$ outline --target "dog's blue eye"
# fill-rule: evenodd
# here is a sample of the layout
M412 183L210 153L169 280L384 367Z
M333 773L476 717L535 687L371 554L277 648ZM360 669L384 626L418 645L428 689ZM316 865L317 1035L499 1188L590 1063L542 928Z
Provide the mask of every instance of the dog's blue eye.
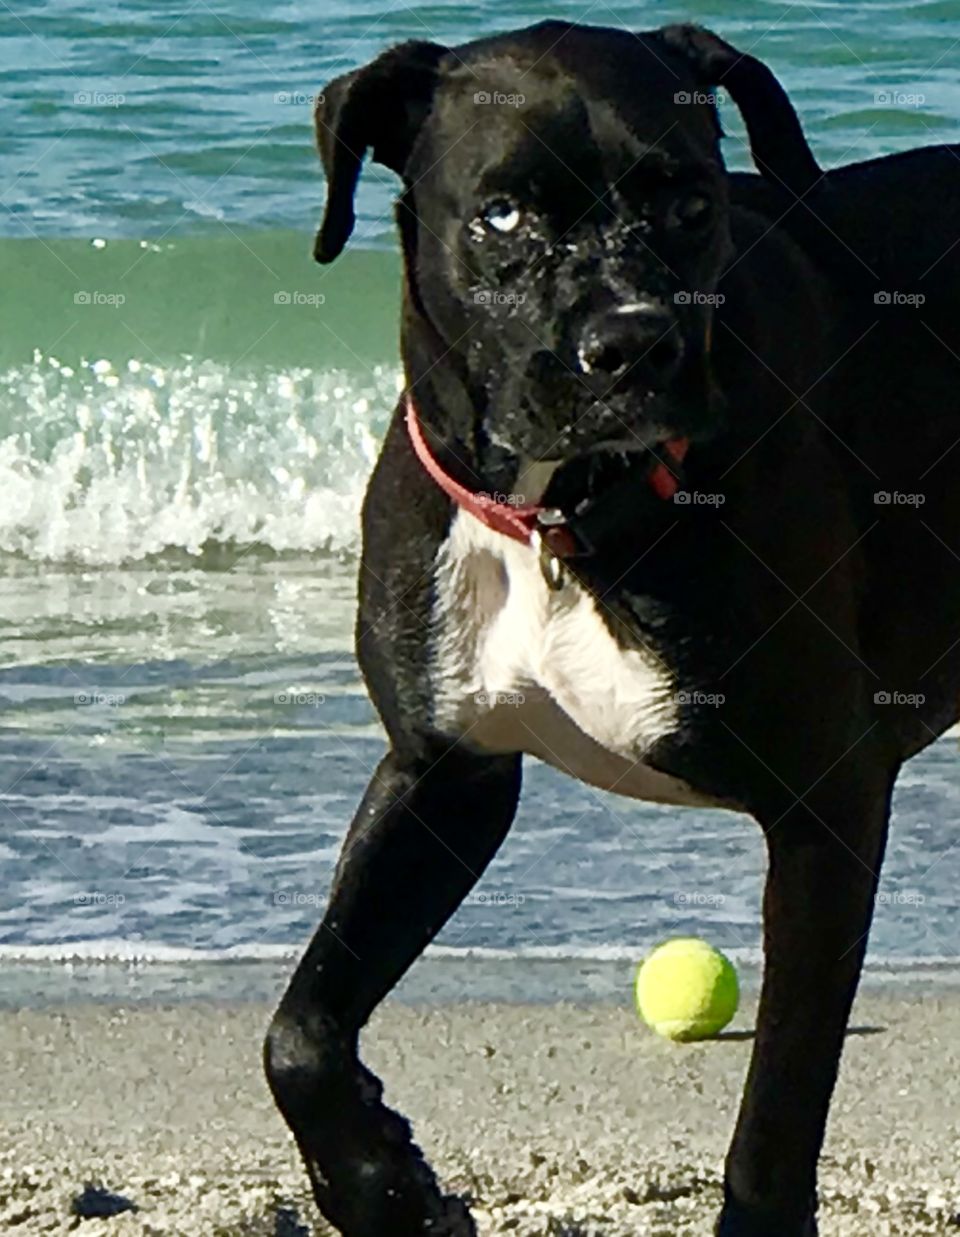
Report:
M485 224L494 230L503 233L514 232L521 222L521 213L511 202L501 201L492 204L485 209L482 217Z

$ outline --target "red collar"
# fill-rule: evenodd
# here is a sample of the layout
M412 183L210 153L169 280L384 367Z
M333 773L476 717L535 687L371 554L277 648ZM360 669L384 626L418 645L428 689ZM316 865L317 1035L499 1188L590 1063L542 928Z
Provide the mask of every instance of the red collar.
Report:
M404 397L406 426L415 454L427 473L454 502L488 527L526 545L532 545L538 537L556 557L564 558L576 553L576 541L559 510L535 504L516 504L500 501L484 492L473 492L460 484L444 471L427 444L412 396L407 392ZM667 461L659 460L646 478L653 492L663 500L672 499L680 484L668 464L679 465L688 450L688 438L676 438L665 441L661 450Z

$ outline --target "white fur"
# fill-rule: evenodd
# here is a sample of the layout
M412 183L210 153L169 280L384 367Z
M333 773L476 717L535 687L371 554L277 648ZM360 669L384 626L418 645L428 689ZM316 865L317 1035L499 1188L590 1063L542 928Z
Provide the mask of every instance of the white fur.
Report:
M600 616L597 601L568 575L561 589L550 589L542 574L537 551L488 528L467 512L457 512L436 564L431 671L436 726L474 748L491 753L526 752L588 783L629 796L661 802L706 805L714 803L684 783L643 764L654 742L679 728L674 676L653 651L626 649L618 645Z

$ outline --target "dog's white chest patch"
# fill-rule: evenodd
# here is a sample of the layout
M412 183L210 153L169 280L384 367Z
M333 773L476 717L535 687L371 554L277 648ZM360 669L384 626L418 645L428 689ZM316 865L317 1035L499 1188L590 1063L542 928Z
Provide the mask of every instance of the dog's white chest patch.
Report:
M674 678L652 650L623 648L602 620L597 601L569 576L561 588L551 589L542 575L537 551L487 528L467 512L458 512L437 558L431 670L436 726L472 747L492 753L525 751L590 784L631 796L655 801L704 805L711 802L680 781L644 765L644 757L657 740L678 729L679 717Z

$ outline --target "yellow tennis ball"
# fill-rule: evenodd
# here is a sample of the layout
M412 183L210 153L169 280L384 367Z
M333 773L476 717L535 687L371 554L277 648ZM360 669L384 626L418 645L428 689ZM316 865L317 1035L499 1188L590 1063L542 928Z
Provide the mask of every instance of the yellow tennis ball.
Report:
M641 1017L657 1033L672 1040L695 1041L715 1035L730 1022L737 1010L739 1001L739 986L736 970L727 957L701 939L690 937L670 940L654 950L639 967L635 987L636 1004Z

